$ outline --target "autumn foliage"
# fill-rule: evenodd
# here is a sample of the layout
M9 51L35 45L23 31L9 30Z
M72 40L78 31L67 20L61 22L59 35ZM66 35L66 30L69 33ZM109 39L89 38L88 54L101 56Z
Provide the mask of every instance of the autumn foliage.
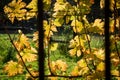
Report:
M92 48L90 44L91 39L91 35L88 33L98 34L104 36L104 19L95 19L93 23L92 21L91 23L87 20L86 15L90 13L91 9L90 7L94 4L94 0L72 0L75 4L76 5L71 4L68 0L56 0L53 4L51 0L43 0L44 7L44 11L46 12L50 12L48 18L43 20L44 39L44 48L46 53L45 60L47 64L46 64L45 68L47 71L47 75L53 76L48 79L55 80L59 80L60 78L54 76L62 75L63 77L66 76L74 76L74 78L78 76L85 80L92 80L105 79L105 51L104 47L100 48ZM39 33L38 31L34 32L32 40L25 35L20 29L18 32L19 34L16 40L13 41L13 46L17 49L18 53L17 55L16 53L16 59L18 60L14 61L12 60L7 63L6 64L4 68L4 72L8 74L10 76L14 76L20 74L25 74L26 78L37 79L33 77L33 76L38 76L39 73L37 67L38 69L38 54L37 56L38 50L37 52L38 46L38 37ZM119 31L120 22L119 15L115 15L114 9L115 10L116 10L120 8L120 1L118 0L111 0L111 5L113 6L110 6L111 11L113 11L112 17L110 17L110 33L115 35L110 35L111 47L110 45L111 51L111 66L112 64L111 72L114 77L119 80L119 77L116 77L120 75L119 67L120 59L118 47L120 38L116 31L117 30ZM57 42L53 43L49 42L51 41L51 37L59 31L56 29L63 27L64 24L69 25L75 35L73 37L69 42L69 45L67 45L68 49L69 49L67 53L64 54L68 55L67 54L71 57L76 57L77 59L76 63L74 64L73 69L70 70L72 71L68 71L69 65L65 60L60 58L56 60L52 60L50 59L50 55L58 49L59 45ZM15 18L17 18L17 20L28 20L33 17L36 17L37 13L31 13L30 11L36 12L37 10L37 0L32 0L28 5L24 2L21 0L12 0L12 2L11 2L4 7L4 11L10 21L13 23ZM100 6L102 10L104 7L104 0L100 0ZM32 77L25 69L25 64L28 69L32 75L33 75ZM32 10L28 11L26 9L26 8L30 8ZM28 15L31 16L26 18L25 16L29 16ZM27 15L26 15L23 13L27 13Z

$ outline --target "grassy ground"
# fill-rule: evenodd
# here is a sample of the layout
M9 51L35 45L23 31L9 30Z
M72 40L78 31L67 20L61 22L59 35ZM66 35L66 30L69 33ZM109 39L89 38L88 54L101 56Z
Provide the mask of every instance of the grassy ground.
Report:
M12 44L11 44L7 34L0 34L0 80L8 80L8 77L4 77L7 75L2 73L4 72L2 70L5 63L12 59L15 59L15 56L16 52L14 48L12 46ZM50 58L52 59L50 60L56 60L60 58L67 62L67 64L71 64L71 61L75 66L75 61L76 61L74 57L74 59L69 56L68 51L67 45L70 43L59 43L58 51L57 49L54 53L53 51L52 54ZM90 43L91 47L96 48L100 48L104 46L102 46L103 44L103 37L97 36L91 36L91 41ZM9 78L9 80L14 80L12 79L17 80L22 80L24 79L24 75L21 75L17 76ZM68 65L70 66L68 72L68 73L73 69L73 65ZM71 39L71 35L69 38L67 37L62 37L62 39L66 40L68 39L68 41L70 37ZM15 34L11 34L12 38L18 34L13 35ZM29 35L30 37L30 34Z
M0 62L1 60L0 65L7 62L8 61L14 57L15 50L14 49L12 46L8 37L7 34L0 34ZM12 37L14 36L13 34Z
M13 59L14 61L16 52L15 50L12 46L12 44L11 44L7 34L0 34L0 80L8 80L6 76L5 78L5 74L3 73L3 69L5 62L6 64L9 60ZM14 36L12 33L11 37L13 38Z

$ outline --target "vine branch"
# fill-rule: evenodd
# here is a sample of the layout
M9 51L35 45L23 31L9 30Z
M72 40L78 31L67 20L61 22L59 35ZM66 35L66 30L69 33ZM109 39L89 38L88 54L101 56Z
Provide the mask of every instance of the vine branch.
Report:
M14 47L18 54L25 68L30 75L30 76L34 78L38 78L40 76L35 76L30 72L25 63L21 55L20 54L20 53L16 47L10 35L9 30L8 32L6 25L5 28L4 26L5 30L8 35L10 41Z

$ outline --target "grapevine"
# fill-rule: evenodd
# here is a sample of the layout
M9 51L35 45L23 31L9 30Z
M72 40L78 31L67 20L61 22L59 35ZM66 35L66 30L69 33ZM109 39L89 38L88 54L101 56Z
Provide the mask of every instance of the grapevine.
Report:
M46 79L54 80L58 80L64 78L69 78L67 79L75 78L79 78L87 80L90 80L95 79L93 80L105 79L105 51L104 47L100 48L93 48L91 45L91 34L97 34L100 36L104 36L104 17L103 19L99 18L96 18L93 22L89 22L87 18L87 14L89 14L91 10L91 5L95 4L94 0L71 0L73 1L65 0L57 0L52 2L52 0L43 0L44 7L43 9L44 11L48 16L44 18L43 23L44 37L43 42L44 40L45 62L45 68L46 76L45 74ZM18 54L16 54L16 61L10 60L4 67L4 72L8 74L9 76L13 76L21 74L25 74L26 75L26 79L35 79L37 80L39 72L38 69L38 54L37 56L38 50L38 44L39 46L38 38L39 32L35 31L32 39L28 38L21 30L17 30L19 34L16 40L12 40L9 36L9 40L10 39L12 44L16 50ZM111 45L110 47L111 51L111 55L110 56L112 69L111 70L112 77L113 77L119 80L120 74L119 68L120 60L120 54L119 56L120 51L118 45L119 47L120 36L119 38L120 26L120 21L118 9L120 9L120 1L118 0L110 0L110 9L112 13L112 15L110 18L110 41ZM4 11L8 18L13 24L14 21L16 17L18 21L24 20L28 20L32 18L37 18L37 13L31 13L31 11L33 12L37 12L37 0L32 0L28 5L24 2L21 0L14 0L4 7ZM64 27L64 25L68 25L72 31L73 35L74 34L72 39L68 41L68 46L67 44L68 51L64 54L69 56L72 60L76 58L76 62L74 65L71 61L71 63L73 66L71 70L68 68L71 67L67 61L61 58L53 59L51 59L51 54L53 57L53 53L59 49L60 44L57 42L51 42L55 34L59 33L59 29ZM104 9L104 0L100 0L100 5L99 5L101 9ZM27 8L31 9L28 12ZM25 16L29 16L31 16L26 18ZM26 15L25 14L26 12L28 14ZM10 8L13 7L14 9ZM18 18L21 17L23 18Z

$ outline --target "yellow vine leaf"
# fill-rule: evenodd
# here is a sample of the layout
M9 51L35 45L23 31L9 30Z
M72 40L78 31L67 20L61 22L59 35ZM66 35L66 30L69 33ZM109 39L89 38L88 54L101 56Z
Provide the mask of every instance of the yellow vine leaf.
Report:
M77 62L78 66L82 68L87 67L87 64L84 59L82 59Z
M51 69L54 74L56 74L56 70L57 71L59 70L63 72L66 71L68 66L67 66L66 62L65 62L61 60L56 60L58 61L52 61L51 65Z
M91 40L90 37L91 36L87 34L86 36L86 34L84 35L83 33L82 37L84 40L89 41Z
M62 18L56 18L53 23L55 26L60 27L61 27L64 22L64 19Z
M77 20L73 20L71 24L72 28L73 26L73 31L76 33L80 33L82 31L83 27L83 23Z
M47 20L44 20L43 23L44 27L43 25L44 33L44 47L47 47L48 45L48 41L49 43L50 38L53 34L53 32L57 32L57 29L55 25L50 25L53 23L49 24Z
M64 16L68 14L68 15L74 12L74 10L72 6L65 0L59 0L61 1L58 0L54 5L54 9L52 10L56 11L51 15L55 18L54 23L54 25L58 26L62 26L63 22L64 24L65 19L62 19L65 17L66 19L66 23L69 23L71 16L66 16ZM69 8L70 12L68 10Z
M27 10L23 8L26 7L26 3L22 2L22 0L13 0L7 5L5 5L4 10L4 11L7 15L11 22L13 23L15 18L17 18L17 20L20 20L25 19L25 14Z
M22 44L29 48L30 46L30 44L27 37L23 34L22 34L20 38L20 43L24 43Z
M38 53L37 49L33 47L31 47L31 52L36 53Z
M54 11L60 11L65 10L66 7L64 6L66 6L65 3L59 4L61 3L55 3L54 7Z
M93 55L94 53L96 57L102 60L105 60L105 53L103 49L101 49L94 51Z
M76 35L78 36L74 36L76 37L70 41L69 49L70 48L79 47L84 47L84 44L85 40L83 40L80 36ZM81 48L77 48L79 49Z
M52 33L57 31L58 30L54 28L56 27L51 25L45 20L43 22L44 28L43 26L44 32L44 36L48 37L48 38L52 35L54 34Z
M104 26L104 22L100 19L95 19L93 26L94 28L95 26L98 27L100 29L102 29Z
M53 51L55 51L57 49L58 45L58 43L52 43L50 46L50 50Z
M102 10L105 6L105 1L104 0L100 0L100 7Z
M51 31L56 32L57 32L57 29L55 25L52 25L51 27Z
M32 10L29 11L38 11L37 4L38 0L31 0L31 1L26 7Z
M56 74L56 71L57 69L55 61L52 61L50 65L52 73L55 74Z
M111 74L115 76L119 76L119 70L111 70Z
M114 10L114 6L115 2L114 0L110 0L110 10L113 11Z
M15 76L17 74L22 74L23 72L23 67L19 64L17 62L13 62L12 60L8 62L5 67L4 71L8 73L9 76Z
M35 33L34 31L33 37L33 41L38 41L38 36L39 32L37 30Z
M24 48L24 45L19 42L14 42L14 44L19 52L20 51Z
M66 22L67 25L70 21L71 17L71 16L66 16L65 20Z
M24 35L21 31L20 29L19 31L19 35L17 40L13 42L15 43L14 44L18 51L24 50L22 49L24 48L30 48L30 45L29 38L26 38L28 37Z
M119 21L120 23L119 19L116 19L116 25L115 23L114 25L115 21L114 19L110 19L110 25L109 23L110 27L110 32L114 32L115 31L114 27L115 25L118 29L119 27Z
M79 48L77 51L77 55L78 57L81 56L81 52Z
M39 44L38 40L39 42L38 38L39 40L39 35L38 37L39 33L37 30L36 32L34 32L33 36L33 40L35 43L36 47L38 47L38 42Z
M111 64L112 62L115 67L118 66L119 66L120 62L119 57L118 59L118 55L116 55L112 58L111 56Z
M104 22L100 19L95 19L95 20L92 26L93 28L97 28L97 31L101 34L105 33L104 32Z
M105 63L104 62L100 62L97 66L97 70L100 71L104 71L105 69Z
M78 76L79 74L79 70L78 66L75 66L75 67L71 73L72 76Z
M31 62L37 60L37 55L32 53L32 51L28 49L24 49L24 51L20 53L22 57L25 62Z
M66 62L65 62L61 60L57 60L56 63L57 66L59 70L64 71L68 70L67 69L67 65Z
M120 9L120 1L118 0L117 1L116 3L117 9Z
M28 11L27 12L26 18L27 20L34 17L37 17L37 12L38 10L37 5L37 1L39 0L32 0L26 7L32 10Z
M55 18L54 25L59 26L61 26L60 22L56 19Z
M72 48L69 50L69 54L72 56L78 55L76 56L78 57L82 55L80 54L82 54L80 49L83 49L85 40L84 40L80 37L79 36L75 36L75 38L71 40L70 39L70 43L69 48Z
M73 39L69 41L71 42L70 43L69 48L74 48L76 46L76 42L75 44L74 39Z
M75 56L76 52L76 51L75 47L74 49L71 49L69 50L70 56Z
M76 42L76 46L79 47L79 46L84 47L84 42L86 41L79 36L75 36L74 41Z
M80 49L74 48L72 49L71 49L68 51L70 55L70 56L74 56L77 55L77 57L81 56L81 52Z
M89 69L88 67L85 67L81 69L80 68L79 75L84 75L88 73Z

